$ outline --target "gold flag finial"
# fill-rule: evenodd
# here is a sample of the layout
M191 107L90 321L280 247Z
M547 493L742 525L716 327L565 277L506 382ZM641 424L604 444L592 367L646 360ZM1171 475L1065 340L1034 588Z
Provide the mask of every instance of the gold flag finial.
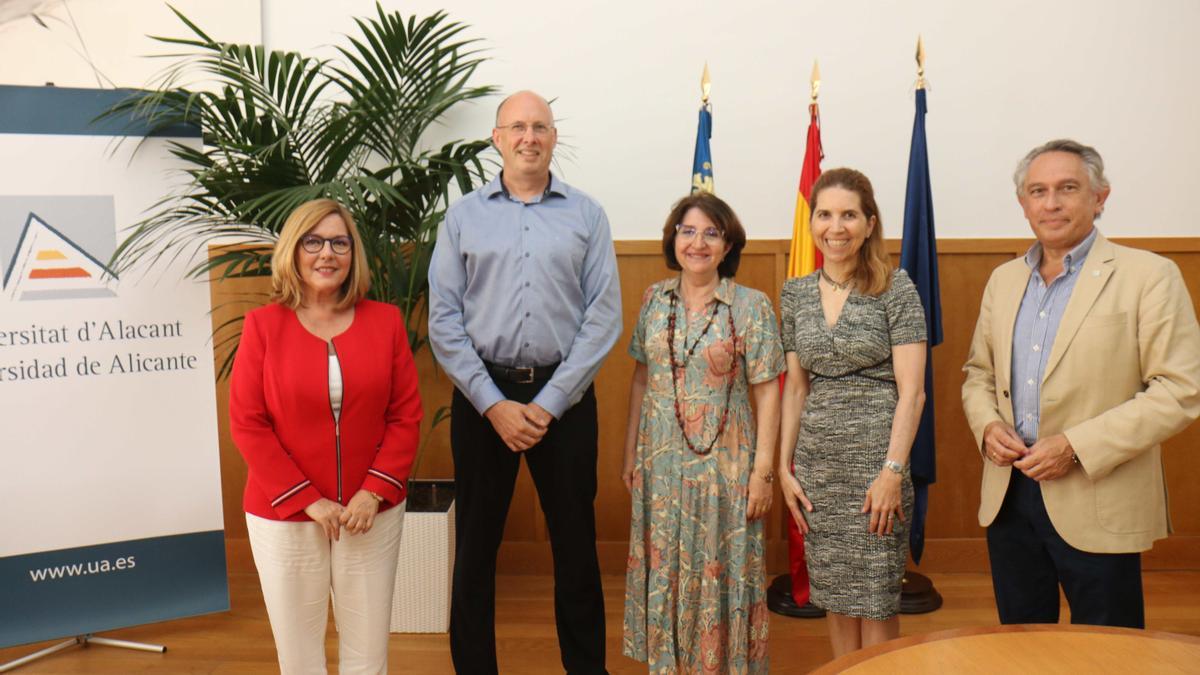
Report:
M923 89L925 86L924 69L925 65L925 50L923 44L923 40L919 34L917 44L915 57L917 62L918 70L917 89Z
M707 61L705 63L701 80L702 103L707 104L709 99L711 87L711 81Z
M811 102L816 104L819 93L820 83L820 77L819 64L817 60L814 60L814 64L810 80L811 90Z

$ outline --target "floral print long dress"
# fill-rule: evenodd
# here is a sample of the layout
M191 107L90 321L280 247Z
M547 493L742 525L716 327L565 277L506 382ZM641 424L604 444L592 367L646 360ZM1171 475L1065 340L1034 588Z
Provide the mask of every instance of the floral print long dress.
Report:
M784 370L785 362L771 301L764 294L723 279L715 291L714 303L695 313L688 312L678 294L678 277L654 284L646 292L628 352L649 369L641 412L632 485L632 517L626 588L623 642L624 655L646 662L653 673L767 673L768 612L765 592L763 522L746 522L748 484L755 454L755 430L748 385L773 380ZM677 383L673 384L667 325L675 295L675 361L686 364ZM706 456L689 449L676 416L677 401L690 443L701 453L713 441L726 407L727 388L732 380L726 426Z

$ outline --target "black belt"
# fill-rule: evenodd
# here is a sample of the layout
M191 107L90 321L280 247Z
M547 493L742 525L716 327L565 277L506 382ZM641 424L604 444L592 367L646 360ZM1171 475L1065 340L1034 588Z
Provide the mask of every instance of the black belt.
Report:
M890 355L879 362L837 375L825 375L809 370L809 377L810 385L822 379L833 380L838 380L849 377L855 376L876 381L895 386L896 382L892 378L870 375L866 371L886 364L892 360Z
M485 366L489 374L495 379L513 383L528 384L540 381L549 380L556 370L559 364L529 367L511 367L485 362Z

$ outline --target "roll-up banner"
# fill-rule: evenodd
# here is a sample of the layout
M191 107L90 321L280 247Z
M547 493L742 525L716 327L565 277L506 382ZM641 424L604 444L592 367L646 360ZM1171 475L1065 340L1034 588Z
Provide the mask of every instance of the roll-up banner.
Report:
M177 186L179 162L168 152L171 141L200 146L199 130L182 127L166 136L144 137L146 127L117 118L96 123L95 118L130 93L124 91L0 86L0 467L0 647L228 610L208 285L184 278L190 260L165 261L150 268L114 274L109 260L127 229Z

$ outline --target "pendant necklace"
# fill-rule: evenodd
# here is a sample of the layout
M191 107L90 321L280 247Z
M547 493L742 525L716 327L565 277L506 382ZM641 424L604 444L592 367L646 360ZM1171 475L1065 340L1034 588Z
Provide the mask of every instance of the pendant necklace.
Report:
M672 374L675 416L687 446L694 454L703 456L709 454L726 427L730 406L732 390L737 369L737 354L733 354L732 367L728 375L724 407L715 435L703 450L698 450L688 437L679 395L679 380L685 377L687 364L701 341L710 329L715 319L721 303L715 300L713 309L702 331L687 350L681 363L677 358L675 342L677 305L677 294L672 292L671 296L667 338ZM731 340L736 349L736 335L731 305L728 309L728 320ZM682 347L687 347L686 336Z
M847 289L854 283L854 279L853 275L844 282L835 281L823 268L819 268L819 273L822 279L823 279L837 290L842 291Z

